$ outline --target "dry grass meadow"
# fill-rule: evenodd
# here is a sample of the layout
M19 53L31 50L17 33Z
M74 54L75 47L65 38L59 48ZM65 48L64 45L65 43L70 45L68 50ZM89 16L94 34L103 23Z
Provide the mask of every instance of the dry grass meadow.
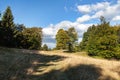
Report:
M23 49L14 49L4 48L0 47L0 80L120 80L120 61L113 60L97 59L86 56L84 52L79 53L75 54L71 53L64 53L61 51L48 51L50 52L44 51L25 50ZM77 55L80 54L82 55Z

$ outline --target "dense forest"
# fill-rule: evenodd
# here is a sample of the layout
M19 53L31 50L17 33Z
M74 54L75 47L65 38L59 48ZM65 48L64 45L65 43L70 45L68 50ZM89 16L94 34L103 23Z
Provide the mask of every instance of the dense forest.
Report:
M56 47L53 49L60 50L67 50L68 52L83 51L87 51L89 56L98 56L103 58L114 59L120 59L120 27L119 25L113 26L110 25L110 22L107 22L104 17L102 17L100 18L101 22L100 24L90 26L87 31L83 34L83 38L81 42L79 43L77 42L78 38L78 36L77 32L74 27L69 28L68 30L60 29L58 31L56 35ZM0 46L8 47L21 48L27 49L44 50L49 50L49 48L45 43L42 48L42 28L38 27L34 27L30 28L27 27L22 24L15 24L14 22L14 18L12 14L12 12L9 5L3 14L2 16L1 14L0 25Z

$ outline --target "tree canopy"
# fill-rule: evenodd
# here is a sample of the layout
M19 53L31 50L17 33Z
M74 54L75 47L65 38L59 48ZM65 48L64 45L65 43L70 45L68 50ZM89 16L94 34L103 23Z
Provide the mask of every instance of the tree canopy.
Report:
M56 35L56 48L59 49L67 49L67 42L71 41L70 40L70 39L66 31L62 29L59 29Z
M77 33L74 27L72 27L67 30L59 29L56 35L56 48L59 49L68 49L69 52L72 52L74 50L74 46L73 46L76 40L78 39L77 34Z

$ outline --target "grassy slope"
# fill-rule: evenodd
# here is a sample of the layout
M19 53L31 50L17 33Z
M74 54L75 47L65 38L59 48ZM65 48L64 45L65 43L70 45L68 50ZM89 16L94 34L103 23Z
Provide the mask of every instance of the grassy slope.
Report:
M0 46L0 80L119 80L120 78L120 65L119 61L117 61L111 60L111 61L100 59L95 59L90 57L71 54L66 54L59 51L52 52L36 51L20 49L16 49L2 48Z

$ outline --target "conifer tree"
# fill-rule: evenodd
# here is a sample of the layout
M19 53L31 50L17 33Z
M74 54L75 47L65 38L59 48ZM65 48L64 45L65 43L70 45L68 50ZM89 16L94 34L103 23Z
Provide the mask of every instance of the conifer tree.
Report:
M0 44L4 46L11 47L15 46L14 45L14 28L15 30L14 21L13 22L14 18L12 14L11 8L8 6L4 13L2 17L1 26L1 34L0 32L1 39Z

